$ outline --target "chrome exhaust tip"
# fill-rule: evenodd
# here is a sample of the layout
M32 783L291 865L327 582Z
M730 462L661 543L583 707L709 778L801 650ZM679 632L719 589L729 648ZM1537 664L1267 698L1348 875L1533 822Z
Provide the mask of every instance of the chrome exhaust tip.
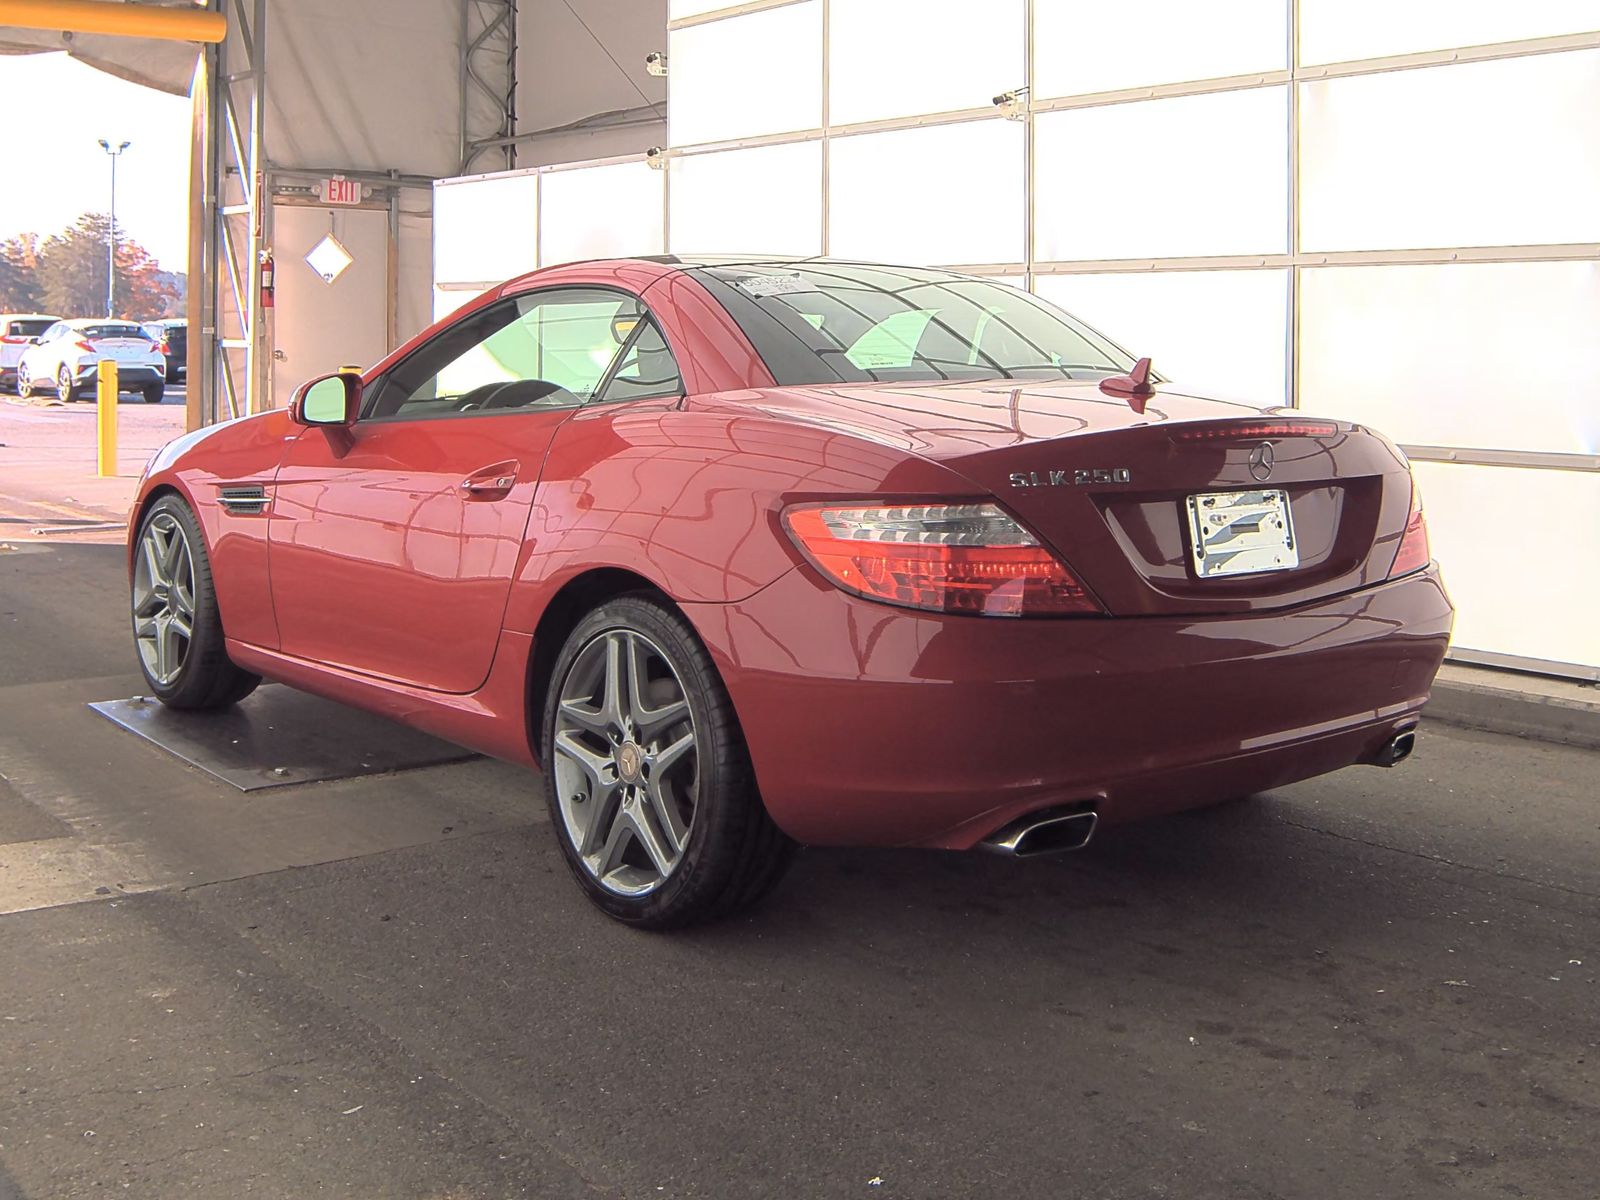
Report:
M1416 734L1415 729L1408 729L1397 734L1379 750L1373 760L1376 766L1393 767L1410 757L1415 748Z
M1093 811L1051 812L1030 814L1013 822L978 844L984 850L1013 857L1031 857L1080 849L1089 842L1097 826L1098 814Z

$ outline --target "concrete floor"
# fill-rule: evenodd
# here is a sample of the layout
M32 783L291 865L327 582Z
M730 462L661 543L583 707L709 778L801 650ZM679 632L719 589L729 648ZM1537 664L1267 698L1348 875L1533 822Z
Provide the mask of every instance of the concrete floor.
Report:
M82 707L139 690L122 607L120 552L113 547L36 545L0 552L0 1046L0 1197L640 1197L1526 1197L1590 1200L1600 1162L1600 754L1426 726L1416 758L1396 771L1361 768L1212 811L1110 833L1079 856L1026 862L921 853L809 851L768 906L746 919L671 937L634 934L591 912L564 872L529 774L487 761L245 795L208 780Z

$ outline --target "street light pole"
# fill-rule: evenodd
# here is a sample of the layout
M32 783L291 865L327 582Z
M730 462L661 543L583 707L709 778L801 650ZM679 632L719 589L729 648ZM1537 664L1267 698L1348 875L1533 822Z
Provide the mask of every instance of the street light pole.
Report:
M98 140L100 147L110 156L111 174L110 209L108 228L108 275L106 307L108 320L114 318L115 240L116 184L116 167L118 157L131 145L131 141L123 141L114 148L108 140L103 138Z

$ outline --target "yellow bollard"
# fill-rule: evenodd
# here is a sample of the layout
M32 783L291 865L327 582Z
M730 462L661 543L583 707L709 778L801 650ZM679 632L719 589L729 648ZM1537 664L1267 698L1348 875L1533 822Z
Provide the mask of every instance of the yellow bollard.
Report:
M99 363L97 390L98 464L98 476L103 477L114 477L117 473L117 419L118 369L115 361L106 358Z

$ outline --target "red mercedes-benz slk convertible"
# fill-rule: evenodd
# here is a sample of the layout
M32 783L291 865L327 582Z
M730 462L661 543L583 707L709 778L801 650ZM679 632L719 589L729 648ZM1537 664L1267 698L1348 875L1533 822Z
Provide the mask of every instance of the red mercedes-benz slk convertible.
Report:
M946 272L827 261L632 259L539 270L489 292L366 371L311 380L287 408L209 428L173 441L151 461L129 522L133 625L140 661L155 695L176 708L234 704L266 677L375 711L503 758L541 767L551 817L572 874L601 909L638 926L674 925L747 905L777 882L797 843L994 849L1018 855L1080 847L1096 828L1284 785L1355 763L1393 765L1407 754L1453 621L1405 458L1385 437L1361 426L1203 399L1163 383L1106 338L1019 289Z

